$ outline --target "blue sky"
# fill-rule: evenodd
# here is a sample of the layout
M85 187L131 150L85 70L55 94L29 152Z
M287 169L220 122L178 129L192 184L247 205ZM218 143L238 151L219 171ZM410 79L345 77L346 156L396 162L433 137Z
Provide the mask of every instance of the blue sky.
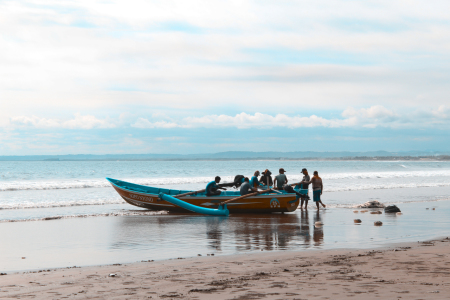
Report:
M17 1L0 1L0 155L104 153L199 153L235 150L262 151L314 151L427 150L450 151L450 84L450 2L446 1L197 1Z

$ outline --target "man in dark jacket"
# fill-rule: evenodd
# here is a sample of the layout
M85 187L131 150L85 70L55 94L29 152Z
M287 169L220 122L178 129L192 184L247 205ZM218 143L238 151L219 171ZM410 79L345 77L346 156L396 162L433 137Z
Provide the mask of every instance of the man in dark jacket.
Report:
M262 174L262 176L259 181L264 185L271 186L273 185L273 183L271 175L272 174L267 168Z

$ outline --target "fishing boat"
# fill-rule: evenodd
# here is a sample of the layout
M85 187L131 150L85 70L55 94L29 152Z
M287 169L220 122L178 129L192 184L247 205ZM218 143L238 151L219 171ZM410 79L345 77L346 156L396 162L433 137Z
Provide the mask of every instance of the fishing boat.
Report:
M162 188L145 186L110 178L106 178L122 198L128 203L135 206L152 210L164 210L178 212L188 212L190 211L164 199L168 200L183 194L192 193L191 191L183 190L166 189ZM299 200L295 194L290 194L283 191L272 191L249 197L225 204L230 213L262 213L291 212L296 210L299 204ZM240 195L240 191L224 191L218 196L207 197L205 192L200 192L189 195L179 197L179 200L193 206L211 209L220 209L221 203L231 199L237 199ZM161 195L167 195L172 197L161 197Z

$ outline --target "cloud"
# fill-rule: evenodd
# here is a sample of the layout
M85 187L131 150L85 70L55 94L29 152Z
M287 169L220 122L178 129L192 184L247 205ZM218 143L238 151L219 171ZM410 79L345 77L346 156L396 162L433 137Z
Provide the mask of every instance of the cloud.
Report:
M180 126L176 123L163 121L151 122L147 119L143 118L138 118L138 119L135 123L131 124L131 127L139 128L143 129L144 128L148 129L149 128L173 128L178 127Z
M62 120L42 118L35 116L27 117L29 116L19 116L11 117L9 121L11 127L31 127L43 129L55 128L72 129L80 129L107 128L114 128L117 126L111 122L107 120L102 120L90 115L85 115L75 114L75 118L66 121Z
M162 113L154 113L150 118L140 117L133 120L131 114L125 117L123 113L116 119L99 119L94 116L76 114L74 119L67 120L49 119L32 116L19 116L10 118L9 128L33 127L39 129L49 129L53 128L68 129L82 129L86 130L95 128L104 129L118 128L155 129L182 129L207 128L268 129L277 127L293 129L298 128L314 128L318 127L327 128L374 128L378 127L403 128L431 127L437 124L442 124L450 120L450 109L445 106L441 106L433 110L425 110L399 113L380 105L359 109L348 107L341 114L341 118L327 118L315 115L305 116L296 115L256 113L252 114L244 112L233 115L207 115L196 117L186 117L178 119L173 119Z
M357 109L350 107L344 110L341 115L344 118L325 118L314 115L308 116L289 116L285 114L280 114L272 115L260 113L250 114L244 112L234 115L207 115L200 117L187 117L179 120L165 121L151 121L145 118L140 118L130 126L143 129L170 128L232 128L246 129L251 128L264 129L276 127L293 128L311 128L315 127L332 128L354 128L365 127L369 128L384 127L400 128L398 127L413 128L427 126L432 126L438 120L446 118L450 110L442 106L428 114L423 113L422 116L429 116L418 122L414 116L418 114L418 111L401 114L379 105L367 108L363 108Z
M450 90L447 83L450 79L450 26L448 12L450 1L421 2L371 1L278 1L151 1L54 1L36 2L18 1L0 1L0 73L1 117L36 114L35 110L60 111L87 111L93 115L106 109L119 114L125 105L139 105L150 110L156 106L170 110L201 109L205 115L221 114L219 102L236 107L236 112L251 111L253 103L258 102L258 112L274 114L284 113L283 108L272 106L274 99L282 99L284 104L295 109L313 108L318 116L325 107L333 109L376 105L403 107L424 106L424 101L435 106L443 104Z

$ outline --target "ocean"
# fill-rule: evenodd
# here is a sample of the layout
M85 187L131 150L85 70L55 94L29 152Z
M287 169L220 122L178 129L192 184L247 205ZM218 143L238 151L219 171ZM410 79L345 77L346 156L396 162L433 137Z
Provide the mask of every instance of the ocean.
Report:
M276 176L280 167L284 168L291 183L301 180L302 176L300 172L302 168L307 168L311 174L317 169L324 182L323 200L333 207L352 207L368 199L343 198L338 196L339 192L352 191L364 191L402 189L434 188L450 186L450 162L416 161L284 161L277 160L269 161L264 160L260 161L249 161L60 161L0 162L0 222L43 220L47 218L58 217L66 218L129 215L135 215L141 213L121 199L104 178L109 177L144 185L181 189L201 189L217 175L221 176L222 182L231 182L236 174L250 176L257 170L263 171L268 168ZM380 201L390 203L400 203L414 201L431 201L447 199L445 195L437 193L411 199L379 199Z
M448 235L450 226L450 162L416 161L307 161L254 160L248 161L67 161L0 162L0 272L36 270L48 268L134 262L144 260L173 259L207 254L224 255L262 251L300 251L309 249L370 248L394 243L418 241ZM180 189L201 189L218 174L224 182L231 182L236 174L250 176L257 170L270 169L275 175L281 166L285 169L289 181L293 183L302 179L301 168L307 168L311 174L316 169L324 182L323 200L328 209L317 212L311 200L309 209L286 214L248 215L233 214L228 217L219 217L151 211L132 206L123 201L104 178L109 177L146 185ZM354 206L370 200L377 200L385 204L397 204L402 211L403 215L387 214L354 213ZM374 226L374 221L383 221L383 227ZM363 222L356 226L353 221L357 217ZM317 221L325 223L320 227L314 226Z

